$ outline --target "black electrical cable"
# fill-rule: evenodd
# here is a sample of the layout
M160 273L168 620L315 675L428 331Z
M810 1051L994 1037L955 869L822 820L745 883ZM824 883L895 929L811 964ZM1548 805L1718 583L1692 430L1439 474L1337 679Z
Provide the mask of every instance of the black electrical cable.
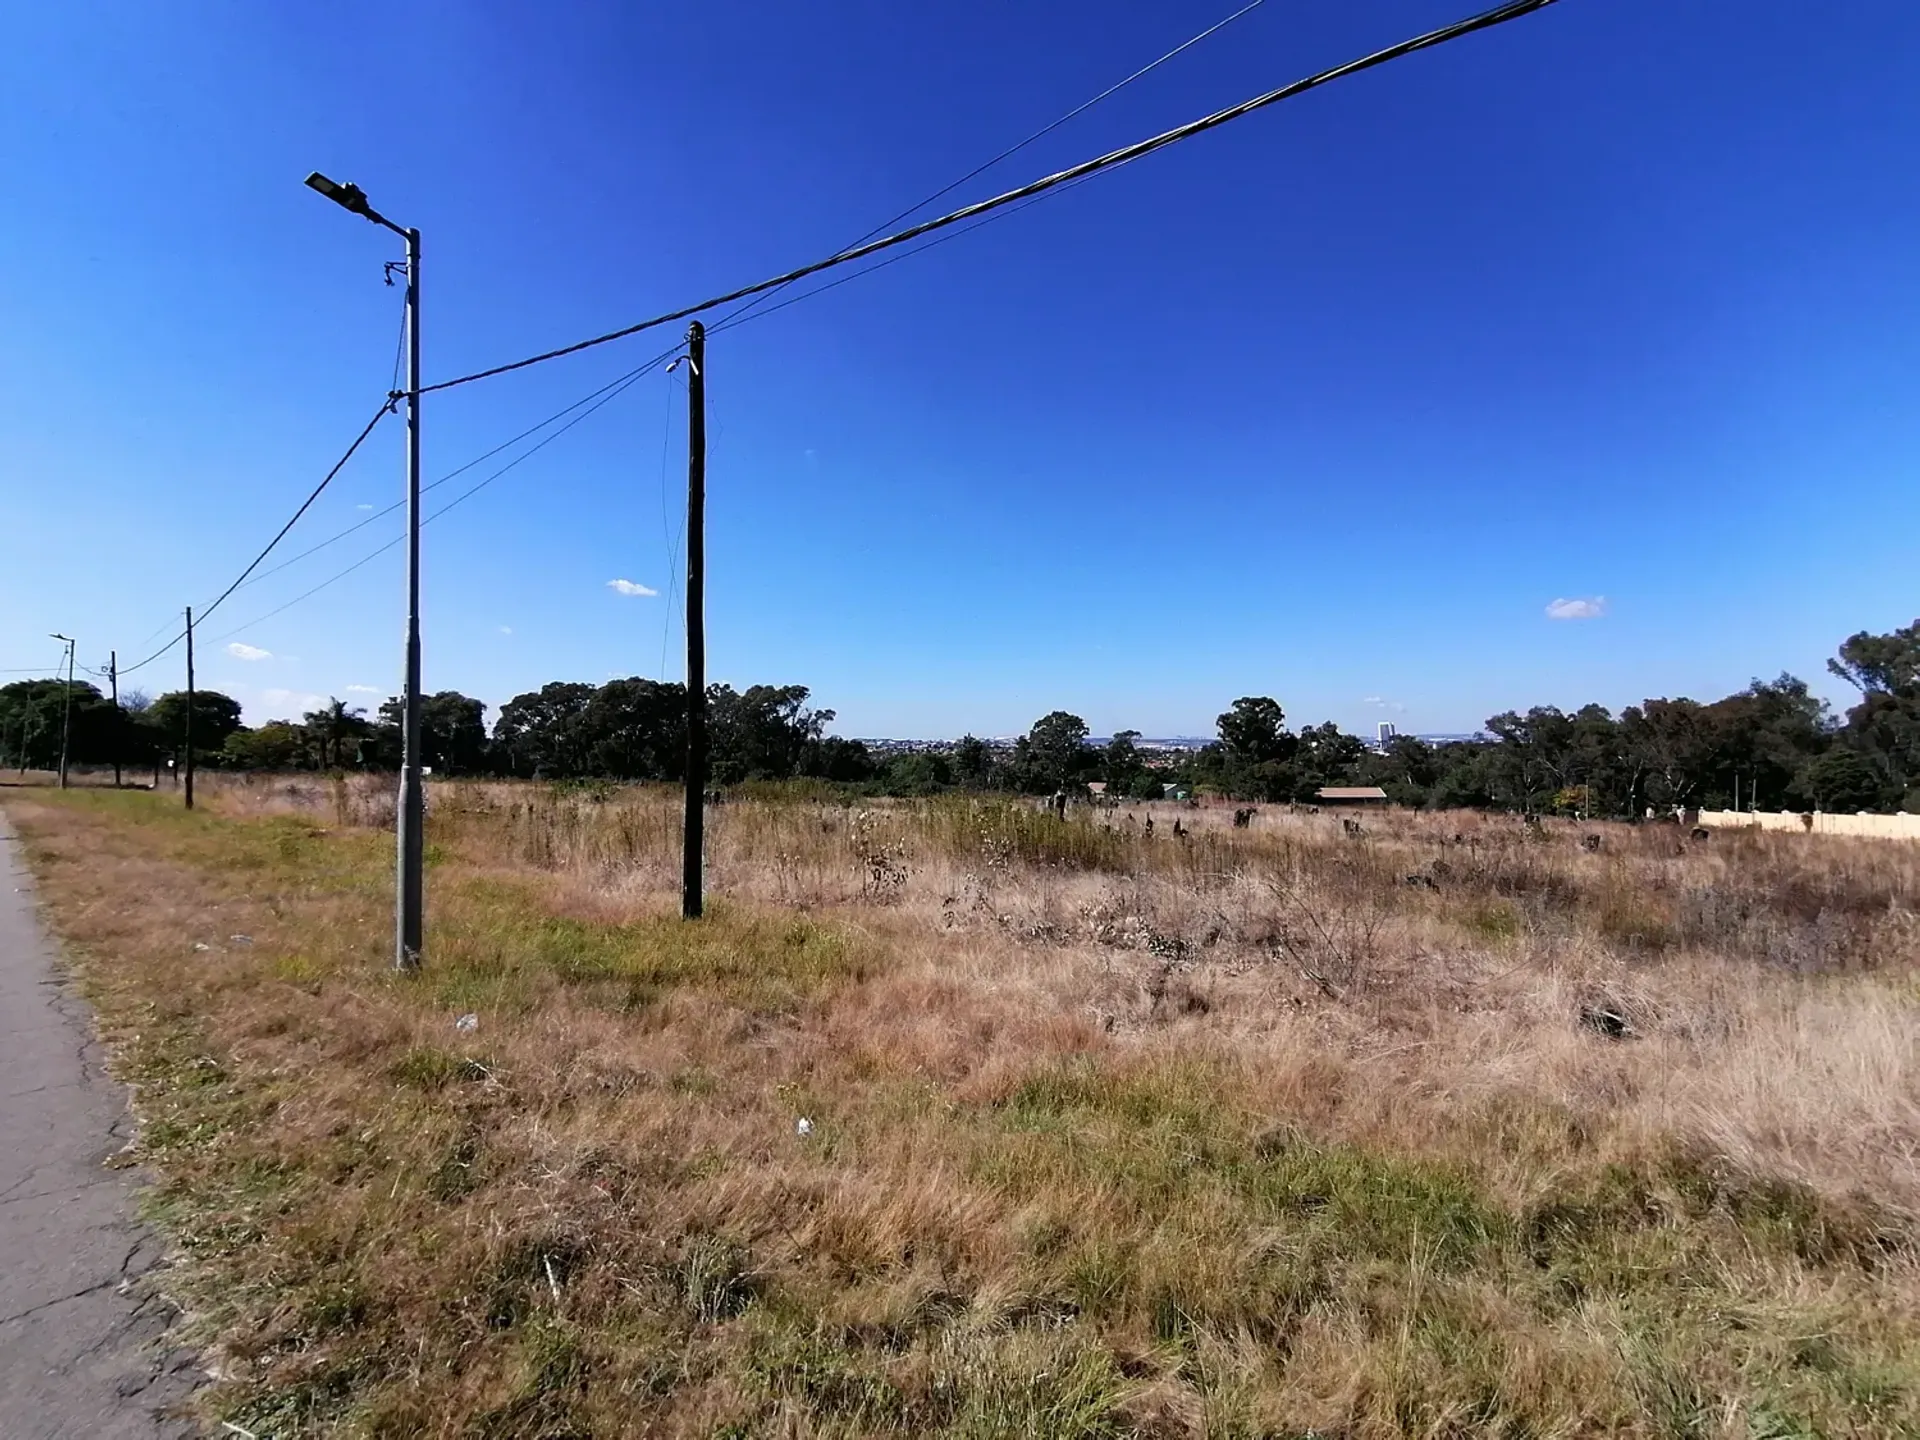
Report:
M1028 147L1185 51L1202 42L1258 7L1264 0L1251 1L1130 74L1031 134L870 230L854 243L859 245ZM754 313L756 309L778 292L778 288L765 292L716 324L715 333L764 316L880 269L977 228L988 221L983 219L951 234L853 274ZM621 387L657 365L665 354L619 377L567 407L422 488L424 494L445 483L558 420L616 387ZM281 571L405 507L402 500L380 510L272 567L244 581L245 586L255 583ZM397 393L399 362L404 349L405 319L403 311L400 339L397 345L393 387ZM305 598L304 594L260 619L269 618ZM366 563L364 559L333 577L337 579ZM1011 214L1025 206L1014 206L1002 214ZM504 469L489 478L489 482L505 473ZM389 546L373 553L381 554Z
M422 520L422 527L440 518L524 462L617 397L650 371L672 356L673 351L667 351L597 392L598 402L524 452L466 490ZM234 637L280 614L341 580L402 542L405 534L396 537L298 596L228 632L211 639L208 643L218 643ZM568 409L578 409L583 400ZM461 469L470 469L474 461Z
M742 325L763 319L779 311L875 273L901 261L906 260L1000 220L1019 213L1043 197L1035 197L1026 202L986 215L963 227L946 232L923 244L887 257L870 266L839 277L763 309L754 310L749 306L718 322L709 331L709 335L717 335ZM1060 187L1054 193L1062 193L1082 182L1076 181Z
M1251 1L1100 92L958 178L877 225L852 242L851 248L865 243L1045 137L1192 47L1204 41L1260 6L1265 0ZM746 303L712 327L714 334L738 322L786 287L777 287Z
M997 154L869 230L852 243L860 245L1008 159L1259 7L1266 0L1252 0ZM637 368L421 489L423 494L515 444L655 364L657 360ZM714 325L714 334L775 311L908 257L904 254L765 310L758 309L779 290L769 290ZM277 573L404 507L404 500L369 515L353 525L249 579L250 585ZM400 341L396 351L394 390L398 388L398 369L405 342L404 310ZM953 238L979 227L976 223L942 239ZM930 244L906 253L920 254Z
M202 620L209 616L235 591L272 551L318 498L349 461L383 418L393 407L392 400L385 400L343 454L277 533L231 584L209 605L202 610ZM135 663L121 669L122 676L129 674L160 658L185 639L185 628L161 649Z
M676 347L634 368L514 436L422 487L423 495L451 481L614 389L641 376L675 353ZM368 515L324 540L253 576L246 583L251 585L278 573L370 525L404 508L404 499Z
M405 351L407 332L407 310L403 303L401 311L401 318L392 375L389 388L391 393L398 390ZM389 285L391 282L391 273L389 272Z
M794 270L598 336L512 362L420 388L422 394L450 389L567 356L755 295L878 252L1133 161L1329 83L1508 22L1545 8L1558 0L1510 0L1506 4L1304 78L1173 129L888 236L846 250Z
M881 239L862 242L813 264L573 345L421 388L419 394L449 389L583 351L741 299L766 295L810 276L858 260L970 219L975 222L950 235L753 314L757 301L721 321L715 329L730 328L804 300L969 231L1031 201L1339 79L1528 15L1557 0L1511 0L1500 6L1313 75L1183 125ZM668 351L433 484L445 482L599 396L605 399L428 518L438 518L557 438L674 352ZM1055 129L1129 83L1248 12L1262 1L1256 0L901 214L919 209ZM202 614L207 616L240 587L299 519L403 393L396 391L312 494L262 552ZM345 577L400 542L396 539L252 624L276 614ZM121 670L126 675L158 659L185 638L184 630L159 651ZM301 554L300 559L400 507L396 504Z

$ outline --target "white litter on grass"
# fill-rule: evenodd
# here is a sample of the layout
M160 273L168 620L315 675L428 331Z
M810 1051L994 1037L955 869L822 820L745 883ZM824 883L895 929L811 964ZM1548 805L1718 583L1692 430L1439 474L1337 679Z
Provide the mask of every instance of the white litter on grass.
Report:
M246 945L250 945L254 942L251 936L243 934L234 934L229 937L231 943Z
M813 1123L809 1118L801 1117L796 1121L795 1132L798 1137L803 1138L810 1136L813 1130Z
M194 951L199 952L204 952L209 951L211 947L205 943L200 942L196 942L193 947Z
M454 1022L456 1030L462 1033L472 1033L477 1030L479 1023L479 1017L474 1013L467 1013L458 1017Z

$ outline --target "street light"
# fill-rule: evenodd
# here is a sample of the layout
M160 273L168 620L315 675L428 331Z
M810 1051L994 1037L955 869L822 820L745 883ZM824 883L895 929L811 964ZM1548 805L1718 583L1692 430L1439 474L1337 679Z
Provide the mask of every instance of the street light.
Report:
M337 183L315 171L306 178L306 185L343 208L402 236L406 244L407 418L407 581L408 609L402 727L403 746L398 814L395 968L409 972L420 964L423 924L423 800L421 784L421 656L419 611L420 467L420 342L419 309L420 231L399 226L374 210L358 185Z
M61 634L54 633L49 636L63 642L67 648L67 674L63 694L62 744L59 766L59 786L62 790L68 787L68 779L71 696L73 681L75 641Z

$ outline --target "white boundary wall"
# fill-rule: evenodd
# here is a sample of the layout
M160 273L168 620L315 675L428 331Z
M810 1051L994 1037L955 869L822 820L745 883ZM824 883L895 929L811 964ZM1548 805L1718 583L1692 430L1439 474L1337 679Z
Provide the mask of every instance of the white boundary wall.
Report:
M1711 828L1749 828L1767 831L1920 840L1920 815L1915 814L1825 813L1702 811L1697 814L1697 824Z

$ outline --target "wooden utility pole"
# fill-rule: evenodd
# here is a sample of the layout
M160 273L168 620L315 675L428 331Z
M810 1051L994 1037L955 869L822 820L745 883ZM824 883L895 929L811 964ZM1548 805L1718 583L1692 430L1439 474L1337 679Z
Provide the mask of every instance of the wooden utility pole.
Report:
M696 319L688 330L689 457L687 535L686 641L687 734L683 852L683 919L699 919L703 912L704 805L708 764L705 663L704 598L705 399L704 388L704 326Z
M122 787L121 753L122 715L119 706L117 684L117 651L110 651L109 677L111 690L112 718L111 744L116 790Z
M192 721L195 698L193 626L191 607L186 608L186 705L184 725L184 807L189 810L194 809L194 771Z
M76 642L68 637L55 636L66 640L68 652L67 661L67 672L63 693L63 708L58 783L60 789L69 788L69 751L72 689L74 681L74 656Z
M422 723L420 607L421 433L420 231L409 228L401 232L406 242L407 410L406 473L407 493L407 579L408 611L401 724L402 757L397 813L395 946L394 967L404 973L417 969L421 962L424 922L424 797L422 785Z

